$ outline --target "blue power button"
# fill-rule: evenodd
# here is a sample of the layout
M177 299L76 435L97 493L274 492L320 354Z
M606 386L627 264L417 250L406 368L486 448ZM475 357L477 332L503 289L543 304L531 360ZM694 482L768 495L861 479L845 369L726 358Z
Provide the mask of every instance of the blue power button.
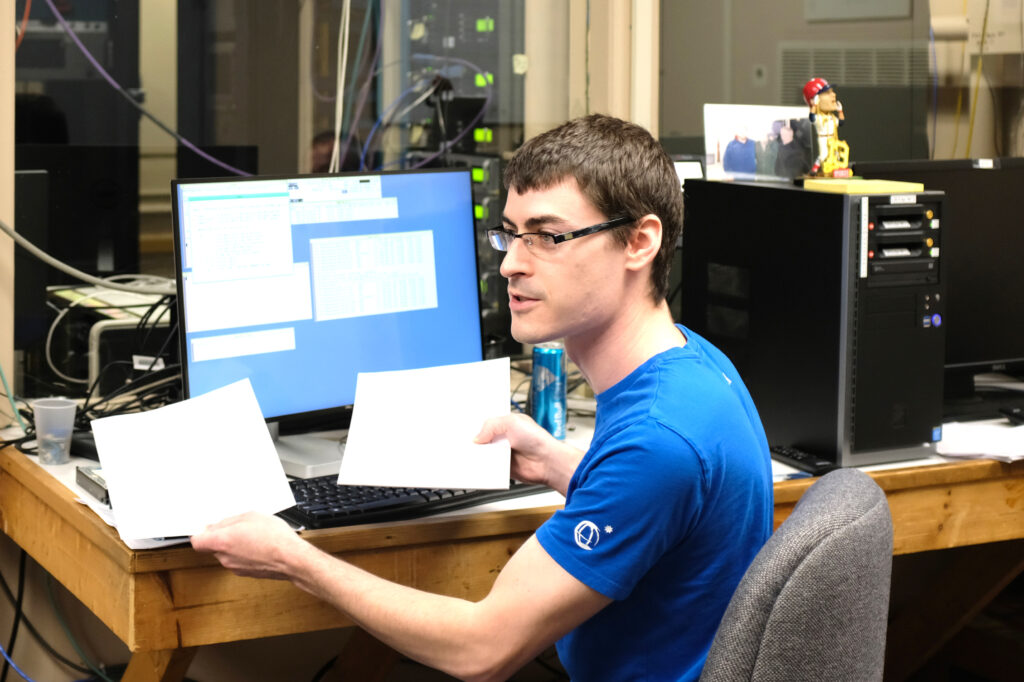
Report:
M933 327L937 327L941 326L942 322L942 318L941 314L936 313L931 316L931 322Z

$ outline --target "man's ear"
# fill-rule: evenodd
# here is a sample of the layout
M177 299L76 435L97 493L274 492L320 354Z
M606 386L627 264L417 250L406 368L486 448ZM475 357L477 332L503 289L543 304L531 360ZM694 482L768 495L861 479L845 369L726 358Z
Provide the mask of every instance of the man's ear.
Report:
M650 264L658 253L662 245L663 227L661 220L655 215L649 214L638 220L637 227L632 230L626 247L627 268L634 270L639 270Z

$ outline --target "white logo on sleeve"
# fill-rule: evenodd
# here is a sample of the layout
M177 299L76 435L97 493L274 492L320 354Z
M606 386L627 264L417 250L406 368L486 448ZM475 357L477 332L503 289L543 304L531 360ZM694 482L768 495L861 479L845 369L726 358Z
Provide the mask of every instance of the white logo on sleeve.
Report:
M577 524L574 531L575 542L581 548L588 551L592 550L598 543L600 539L600 532L596 524L588 520L584 520Z

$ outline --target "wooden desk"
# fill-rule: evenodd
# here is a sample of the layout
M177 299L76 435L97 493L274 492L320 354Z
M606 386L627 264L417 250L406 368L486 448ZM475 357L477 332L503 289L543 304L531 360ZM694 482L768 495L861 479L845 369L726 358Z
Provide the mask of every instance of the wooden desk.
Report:
M11 447L0 452L0 528L100 618L131 650L132 656L124 681L181 680L198 646L216 643L351 625L346 618L288 583L240 578L221 568L212 557L195 553L188 546L144 551L129 550L116 534L43 469ZM319 547L383 577L421 589L474 600L482 598L511 554L556 508L548 507L307 532L302 535ZM927 467L881 472L872 475L888 495L895 526L895 554L1024 539L1024 461L1012 466L984 459ZM783 521L812 479L776 483L776 526ZM1015 542L1002 577L1006 582L1021 571L1020 542Z

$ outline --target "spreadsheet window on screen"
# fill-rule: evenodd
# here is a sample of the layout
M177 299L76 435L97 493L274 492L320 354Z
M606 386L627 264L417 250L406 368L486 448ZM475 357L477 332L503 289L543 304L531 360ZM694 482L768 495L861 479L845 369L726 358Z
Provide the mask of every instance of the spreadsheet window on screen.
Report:
M173 186L179 308L184 329L182 356L187 395L196 396L248 376L266 419L352 405L357 372L405 369L482 360L479 299L471 184L469 170L429 170L343 175L174 182Z

